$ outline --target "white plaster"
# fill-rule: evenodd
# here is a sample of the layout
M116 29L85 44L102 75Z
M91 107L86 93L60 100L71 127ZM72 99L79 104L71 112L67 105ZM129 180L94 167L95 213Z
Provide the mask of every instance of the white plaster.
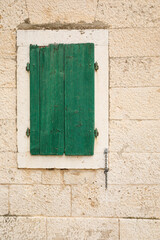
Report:
M104 168L104 149L108 147L108 31L106 30L30 30L17 30L17 37L18 53L17 58L17 124L18 132L17 130L18 152L18 168L45 168L90 169ZM95 44L95 61L97 61L99 65L99 70L95 74L95 128L98 128L99 136L95 139L94 156L38 156L40 155L34 156L30 154L30 139L26 135L26 131L27 127L30 127L30 87L29 74L26 70L26 63L29 62L29 44L46 45L56 43L86 43L91 42Z
M108 31L106 30L99 30L90 29L86 30L18 30L17 33L17 46L20 47L24 46L28 46L31 44L43 45L44 46L49 44L60 43L68 44L71 43L84 43L91 42L95 44L96 45L108 45L107 40L108 42Z

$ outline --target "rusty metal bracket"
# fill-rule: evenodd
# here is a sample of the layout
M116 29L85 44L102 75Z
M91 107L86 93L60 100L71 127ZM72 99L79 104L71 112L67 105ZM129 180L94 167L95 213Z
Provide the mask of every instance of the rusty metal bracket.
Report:
M108 165L108 151L107 147L104 151L105 161L105 166L104 170L105 178L105 187L107 190L107 174L109 170Z
M96 63L95 61L94 66L95 71L97 71L99 68L99 66L97 62Z
M30 71L30 63L27 63L26 67L26 71Z
M26 131L26 136L29 137L30 135L30 129L28 127Z
M97 137L99 136L99 133L97 127L94 131L94 136Z

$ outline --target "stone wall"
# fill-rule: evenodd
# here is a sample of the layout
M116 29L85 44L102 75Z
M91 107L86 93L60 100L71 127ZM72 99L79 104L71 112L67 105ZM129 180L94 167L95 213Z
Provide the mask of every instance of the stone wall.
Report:
M140 240L160 240L160 234L160 4L159 0L80 0L38 0L0 0L0 7L0 239L44 240L57 239L79 239ZM104 170L26 170L17 168L16 109L16 58L17 54L16 41L16 29L56 29L63 28L107 28L109 32L109 106L109 160L108 189L105 191Z

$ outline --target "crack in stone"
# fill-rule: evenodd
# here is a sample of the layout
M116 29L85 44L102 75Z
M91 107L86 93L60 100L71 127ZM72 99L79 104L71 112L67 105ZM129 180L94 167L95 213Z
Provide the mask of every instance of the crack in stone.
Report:
M28 17L25 21L26 23L30 23L29 16L29 12L27 2L27 0L24 0L25 2L26 9Z
M96 21L97 13L97 12L99 5L99 0L97 0L96 9L95 13L94 22Z

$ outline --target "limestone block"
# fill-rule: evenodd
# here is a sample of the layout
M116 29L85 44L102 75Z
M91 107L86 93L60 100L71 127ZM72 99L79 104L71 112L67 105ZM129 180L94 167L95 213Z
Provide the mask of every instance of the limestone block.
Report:
M110 94L110 118L113 119L160 119L160 88L155 87L149 88L115 88L111 89Z
M15 32L11 31L0 31L0 55L1 59L10 59L15 60L16 48L16 36Z
M16 1L12 0L6 0L4 1L0 1L0 28L5 29L3 30L9 29L13 29L17 28L17 27L20 23L24 22L24 20L28 18L27 8L26 5L25 0L20 0Z
M160 220L153 220L131 219L133 220L129 219L125 220L126 219L122 219L121 221L120 219L120 239L123 240L145 240L151 240L149 239L155 240L159 240L160 238Z
M42 240L46 239L46 222L45 218L41 218L37 217L34 218L30 217L0 217L0 239L7 240L34 240Z
M16 151L16 124L15 120L0 120L0 152L12 151Z
M72 216L98 217L125 217L152 218L150 217L156 218L160 217L160 185L126 185L109 185L106 191L104 186L88 185L72 185Z
M41 0L37 2L36 0L27 0L27 4L29 12L29 17L32 24L43 24L56 22L67 23L76 23L81 21L89 23L93 22L94 20L96 8L97 3L96 0L84 0L80 1L74 0L69 0L63 1L64 0L55 1L57 0L52 0L44 1L46 0Z
M12 215L16 214L17 215L30 215L35 216L33 215L62 216L68 216L70 215L71 207L71 200L70 187L68 186L62 186L56 185L57 186L46 185L32 185L34 186L28 185L11 185L10 188L10 211Z
M101 21L107 24L112 28L117 28L138 27L159 27L160 25L160 5L159 1L149 0L151 1L143 0L129 0L131 1L119 0L115 1L111 0L99 0L98 3L96 16L95 20Z
M5 169L10 168L16 168L17 166L17 157L16 153L10 152L0 152L0 168L7 168Z
M63 184L63 170L57 170L53 169L55 170L43 170L42 173L42 184Z
M48 240L59 239L80 240L85 240L83 239L92 240L102 239L113 240L118 240L118 220L116 219L95 218L48 218L47 221L47 232Z
M16 61L11 59L7 59L1 58L1 55L0 57L0 64L1 62L0 67L0 87L15 87L16 85L15 75L16 69Z
M160 80L159 82L160 76L160 57L132 57L128 58L110 58L110 87L122 87L149 86L153 87L156 86L160 86Z
M8 186L0 185L0 207L1 205L0 210L0 215L3 215L8 214L8 209L9 211L8 206Z
M94 184L103 185L105 180L104 179L104 170L65 170L64 175L64 183L67 184L75 185L84 184Z
M9 169L5 168L1 168L0 171L0 184L28 184L41 183L41 171L39 170L22 170L15 168L11 168Z
M110 30L109 39L109 56L112 57L120 57L147 56L145 57L154 56L159 56L160 42L159 40L160 36L160 30L156 28L148 28L144 29L139 28L135 29L120 29Z
M160 154L158 153L110 153L109 156L109 162L108 183L110 184L160 184Z
M110 123L110 151L113 152L117 152L121 153L126 152L138 152L142 153L145 152L149 152L154 153L159 152L160 135L159 133L160 125L160 121L158 120L116 120L112 120Z
M0 119L15 119L16 117L16 89L12 88L0 88Z

